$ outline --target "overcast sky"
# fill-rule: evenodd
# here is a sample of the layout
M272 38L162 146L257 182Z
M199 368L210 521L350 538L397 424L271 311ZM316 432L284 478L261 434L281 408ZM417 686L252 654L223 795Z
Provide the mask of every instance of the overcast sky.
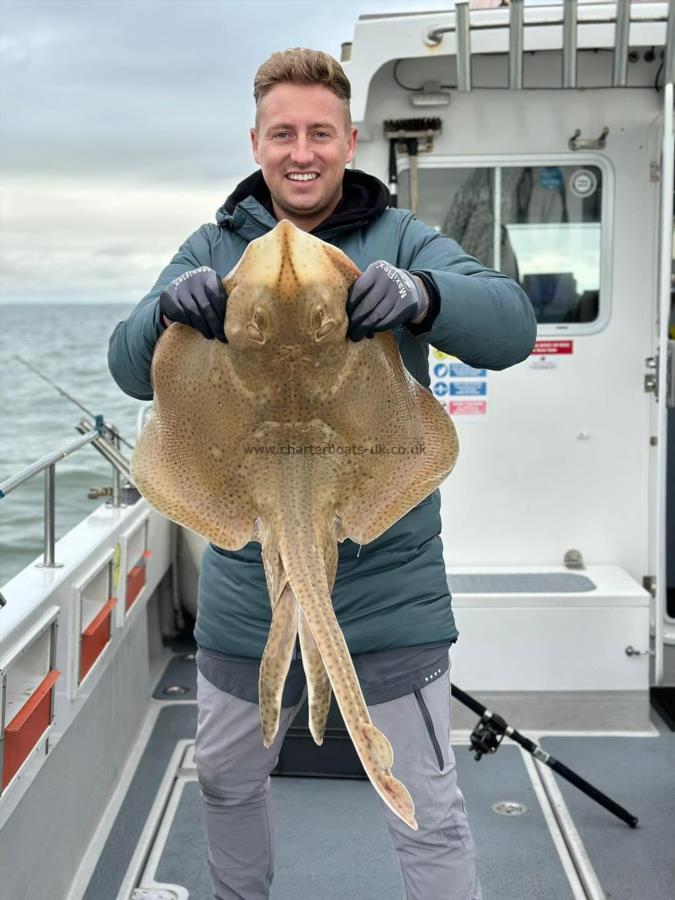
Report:
M274 51L300 45L324 50L339 59L341 42L351 40L359 14L451 8L449 0L121 0L0 0L0 302L43 300L94 302L117 300L136 302L148 291L181 242L213 214L235 185L255 169L247 131L253 122L252 82L256 69Z
M0 0L1 99L0 294L4 302L47 299L91 302L141 299L183 239L213 215L233 187L255 169L247 133L253 119L252 81L256 69L273 51L295 46L319 48L339 58L341 42L350 40L359 14L407 9L448 9L447 0L246 0L11 0Z

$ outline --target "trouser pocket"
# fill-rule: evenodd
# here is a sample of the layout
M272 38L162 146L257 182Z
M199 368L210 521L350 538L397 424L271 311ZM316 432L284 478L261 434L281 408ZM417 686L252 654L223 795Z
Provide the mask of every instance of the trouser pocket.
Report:
M414 693L416 699L423 717L427 731L429 735L433 749L435 753L439 770L442 771L444 764L441 748L437 739L434 728L432 718L421 692L421 689L416 689Z

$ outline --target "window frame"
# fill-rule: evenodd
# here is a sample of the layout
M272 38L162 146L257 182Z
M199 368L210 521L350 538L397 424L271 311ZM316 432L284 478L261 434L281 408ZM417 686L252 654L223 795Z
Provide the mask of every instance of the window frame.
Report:
M486 155L421 154L417 157L420 176L423 169L468 169L485 168L498 169L525 166L539 167L548 166L576 166L591 165L600 169L602 174L601 224L600 248L598 316L593 322L579 323L537 323L537 335L544 337L563 334L571 336L593 334L603 331L609 323L612 310L612 286L614 235L614 199L615 177L613 164L605 155L593 152L572 152L559 153ZM406 155L397 159L397 174L409 173L409 159Z

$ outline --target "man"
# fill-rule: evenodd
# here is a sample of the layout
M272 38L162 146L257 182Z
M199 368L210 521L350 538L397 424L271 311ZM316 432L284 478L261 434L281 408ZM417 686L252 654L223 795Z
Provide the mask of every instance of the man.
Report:
M500 369L525 359L534 345L536 326L529 302L517 284L466 256L457 244L417 220L408 210L387 209L388 191L376 178L345 167L354 156L357 134L349 115L350 85L340 65L326 53L297 49L275 54L256 72L256 124L251 130L253 154L261 169L243 181L217 212L217 224L205 224L184 243L147 296L112 335L109 354L111 372L124 391L139 399L151 399L150 366L154 346L163 329L174 320L195 327L208 339L226 340L226 297L219 280L233 268L249 242L270 230L283 218L341 248L363 272L348 295L349 339L360 340L382 330L393 329L406 367L422 384L429 385L428 350L429 343L476 366ZM440 536L440 496L437 490L378 539L361 548L343 541L332 601L355 665L373 723L388 736L394 750L394 773L412 793L419 829L416 833L385 807L384 815L400 860L407 896L413 900L475 900L480 897L473 842L450 748L448 648L457 638L448 590ZM263 748L257 702L258 668L272 618L258 543L233 553L210 545L202 559L196 627L199 713L195 757L207 823L209 866L216 898L267 899L273 875L274 835L270 815L270 778L286 731L307 692L297 647L286 684L279 732L271 748Z

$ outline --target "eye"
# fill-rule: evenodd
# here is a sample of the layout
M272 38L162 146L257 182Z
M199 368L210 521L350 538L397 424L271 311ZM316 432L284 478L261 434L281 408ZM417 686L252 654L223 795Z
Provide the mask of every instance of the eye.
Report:
M258 343L265 344L265 338L264 331L267 324L267 317L265 309L256 308L251 315L251 317L246 327L246 332L249 338Z
M327 319L325 312L321 306L317 306L314 310L314 337L317 342L322 340L336 327L336 322L332 319Z

